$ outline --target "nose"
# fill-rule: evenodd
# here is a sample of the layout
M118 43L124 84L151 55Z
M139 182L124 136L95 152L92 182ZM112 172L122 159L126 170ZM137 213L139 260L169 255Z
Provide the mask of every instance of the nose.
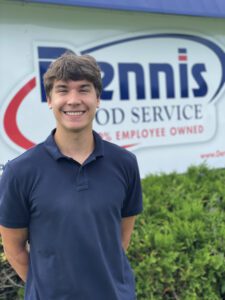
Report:
M70 105L77 105L81 104L82 101L79 93L75 90L71 90L69 94L66 96L68 96L67 100L67 104Z

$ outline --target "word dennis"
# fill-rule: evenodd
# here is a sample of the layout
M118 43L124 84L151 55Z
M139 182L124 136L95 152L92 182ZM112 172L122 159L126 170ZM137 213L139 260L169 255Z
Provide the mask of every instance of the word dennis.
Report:
M150 92L150 99L158 99L162 98L160 92L163 88L162 83L165 84L165 98L168 99L176 98L205 97L208 91L208 86L203 74L206 70L205 64L201 63L197 63L189 66L187 62L188 58L186 48L178 48L178 66L167 63L149 63L147 69L149 70L148 74L145 74L144 67L139 63L118 63L116 71L111 64L107 62L98 62L103 73L103 91L101 97L102 100L113 100L114 91L106 88L115 81L115 73L118 73L119 96L121 100L130 100L129 88L131 84L129 79L131 74L135 79L136 100L142 100L147 99L146 94L146 88L149 88ZM176 95L176 86L179 85L179 94ZM192 78L192 88L189 83L190 78ZM146 78L149 85L150 86L146 86Z

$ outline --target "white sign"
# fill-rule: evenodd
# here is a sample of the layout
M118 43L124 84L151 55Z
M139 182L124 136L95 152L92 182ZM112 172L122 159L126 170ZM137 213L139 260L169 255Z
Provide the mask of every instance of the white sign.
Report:
M225 73L225 54L219 45L205 38L194 35L167 33L152 34L134 36L99 44L85 50L80 50L79 53L91 53L97 60L102 70L104 87L101 99L101 108L97 111L95 121L95 129L106 139L129 149L175 144L182 144L206 141L212 138L216 131L216 103L219 99L224 89ZM52 123L49 119L49 115L45 113L45 106L46 99L42 83L42 77L51 61L68 50L77 50L66 47L60 47L56 45L36 46L34 60L36 64L36 72L26 81L19 85L6 101L5 108L2 112L4 123L1 131L4 138L11 146L23 151L29 148L38 142L40 138L39 130L32 130L39 127L41 122L45 132L51 129ZM35 111L35 116L30 116L30 111ZM167 52L163 51L167 46Z
M151 172L168 171L182 171L191 164L197 164L204 161L217 160L216 166L223 166L225 158L225 145L215 141L222 140L221 135L222 113L219 109L219 105L225 110L223 103L225 96L225 35L223 45L212 36L196 33L192 31L156 30L140 31L133 34L129 33L105 40L100 38L94 43L83 43L81 48L74 43L74 38L67 29L63 28L56 42L52 39L46 39L47 31L40 26L35 32L30 33L29 38L23 36L23 45L30 46L23 51L29 54L29 71L22 72L21 68L14 66L17 76L16 82L9 81L6 96L1 96L0 125L0 135L5 147L17 155L44 140L55 125L54 119L48 110L42 82L42 76L52 61L68 50L72 51L78 54L89 54L95 57L101 68L103 81L103 92L101 96L101 105L96 114L94 128L105 139L136 153L143 176ZM5 163L8 154L4 154L4 159L1 163ZM53 33L57 36L57 28ZM15 39L16 30L12 35ZM67 35L67 41L62 37Z

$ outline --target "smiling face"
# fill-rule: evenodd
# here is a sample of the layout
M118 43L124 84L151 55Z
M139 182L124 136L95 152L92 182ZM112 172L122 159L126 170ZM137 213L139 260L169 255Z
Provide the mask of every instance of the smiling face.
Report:
M99 97L97 97L96 91L92 83L86 80L81 80L75 81L71 80L67 81L59 80L60 81L55 80L51 93L47 99L49 107L51 107L55 116L58 131L67 133L70 132L88 132L92 131L92 123L95 115L96 109L99 104Z

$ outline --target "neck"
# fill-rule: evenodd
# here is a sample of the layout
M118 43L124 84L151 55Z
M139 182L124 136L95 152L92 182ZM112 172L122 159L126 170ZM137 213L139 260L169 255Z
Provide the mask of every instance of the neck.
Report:
M54 137L55 141L61 152L64 155L72 158L81 164L86 160L93 151L94 149L94 139L93 135L92 130L90 130L86 133L80 132L63 132L63 133L58 129L57 128Z

